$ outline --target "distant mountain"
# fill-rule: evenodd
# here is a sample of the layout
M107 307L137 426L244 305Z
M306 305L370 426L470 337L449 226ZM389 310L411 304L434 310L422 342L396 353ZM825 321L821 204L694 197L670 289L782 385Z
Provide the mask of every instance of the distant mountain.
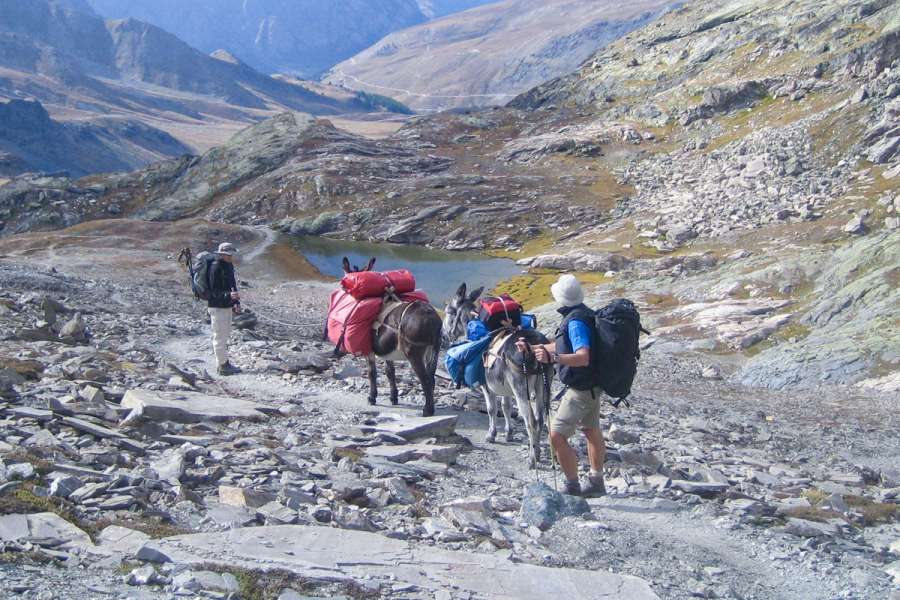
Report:
M334 65L368 47L389 33L424 22L433 16L440 16L484 3L488 0L344 0L340 2L317 0L220 0L213 2L174 0L89 0L93 7L107 19L135 18L165 29L195 47L207 52L223 48L258 70L267 73L284 72L309 78L325 71Z
M129 135L147 134L150 147L157 143L161 128L175 136L160 146L162 154L137 152L133 160L98 160L94 164L105 169L133 168L164 156L182 153L189 144L201 152L250 123L264 119L277 111L289 110L332 115L388 109L402 110L397 103L369 94L355 94L320 86L306 86L295 80L276 79L260 73L223 50L209 56L158 27L132 19L103 21L85 2L77 0L0 0L0 100L38 100L51 115L75 121L100 136L99 129L111 125L107 138L115 138L123 133L119 123L143 121L146 129L131 127ZM58 165L51 155L54 150L47 147L47 161L42 161L33 153L23 162L28 165ZM2 161L7 171L24 163L7 158ZM124 150L134 147L134 139L114 144ZM223 131L210 133L210 123ZM0 141L6 140L8 132L0 131Z
M418 0L418 4L423 14L430 18L439 18L451 14L498 1L499 0Z
M16 175L23 172L66 172L75 177L97 172L130 171L146 164L170 157L189 153L190 149L168 134L139 122L115 119L103 119L88 123L62 123L52 120L40 102L15 101L0 104L0 176Z
M650 21L668 6L675 4L672 0L636 0L632 2L613 0L505 0L449 16L389 35L370 48L334 67L325 80L330 83L391 96L414 108L435 110L464 106L501 104L536 85L571 71L600 48ZM442 4L435 0L436 9Z

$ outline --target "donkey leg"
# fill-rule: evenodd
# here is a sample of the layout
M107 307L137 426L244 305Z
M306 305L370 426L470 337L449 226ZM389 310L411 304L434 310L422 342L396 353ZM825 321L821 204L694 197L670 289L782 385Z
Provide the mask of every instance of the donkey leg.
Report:
M377 398L377 366L373 355L369 355L367 358L367 363L368 367L367 371L370 387L368 401L370 405L375 405Z
M536 419L533 412L529 396L525 388L524 381L518 378L517 381L511 386L514 393L519 413L524 420L531 452L531 459L530 461L532 468L536 468L541 454Z
M507 396L503 396L501 402L501 406L505 421L505 437L507 442L511 442L514 441L514 434L511 416L511 399Z
M425 397L425 405L423 409L423 416L428 417L433 416L435 412L434 400L435 378L434 372L427 363L424 356L410 357L410 364L420 383Z
M481 385L481 389L485 399L489 423L488 432L485 439L486 443L494 443L496 440L496 407L494 395L489 391L485 385Z
M395 365L394 361L386 361L385 366L385 370L390 386L390 401L392 405L398 405L398 396L399 396L397 387Z

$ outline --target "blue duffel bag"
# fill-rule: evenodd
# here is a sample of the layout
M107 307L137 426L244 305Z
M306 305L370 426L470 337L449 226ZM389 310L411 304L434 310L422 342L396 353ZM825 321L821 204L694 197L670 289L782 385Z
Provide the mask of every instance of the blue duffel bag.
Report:
M458 387L465 385L471 388L485 384L485 374L482 357L487 350L492 339L489 335L482 339L473 341L464 341L456 343L449 348L445 357L445 365L452 380Z
M467 339L470 341L477 341L482 339L490 333L485 323L478 319L471 319L467 325Z

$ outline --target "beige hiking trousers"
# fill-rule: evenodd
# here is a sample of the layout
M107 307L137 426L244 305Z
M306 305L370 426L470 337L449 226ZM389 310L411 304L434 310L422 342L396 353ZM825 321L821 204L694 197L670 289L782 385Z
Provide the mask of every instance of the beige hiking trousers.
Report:
M228 362L228 344L232 330L232 308L217 308L209 307L208 311L211 321L213 346L217 365L221 366Z

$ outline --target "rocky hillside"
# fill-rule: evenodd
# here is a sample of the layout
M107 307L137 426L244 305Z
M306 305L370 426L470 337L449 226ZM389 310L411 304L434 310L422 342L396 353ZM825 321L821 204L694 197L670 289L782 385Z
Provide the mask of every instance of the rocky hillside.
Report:
M93 7L103 16L111 19L134 18L157 26L176 35L194 47L209 53L222 48L263 73L287 73L309 78L317 75L339 62L366 48L387 34L423 22L428 19L483 4L486 0L355 0L342 2L338 4L313 0L296 0L289 2L270 0L251 2L228 0L216 2L185 2L178 0L89 0Z
M324 80L341 86L389 95L417 109L442 110L450 108L505 104L517 94L545 81L570 72L598 49L650 21L671 2L663 0L644 0L626 3L607 1L586 2L581 0L505 0L391 34L371 47L334 67Z
M299 82L277 79L264 75L223 52L210 57L155 26L133 20L105 21L79 4L65 4L52 0L24 2L0 1L0 71L0 98L36 100L43 104L54 118L88 125L126 150L144 130L149 138L137 144L162 150L157 155L140 151L124 156L117 169L141 166L163 157L180 155L186 145L203 150L248 124L287 108L317 114L360 113L404 108L371 95L362 96L316 86L315 90ZM130 138L121 138L122 127L107 127L106 116L144 124L129 131ZM171 146L171 153L155 138L160 127L182 143ZM46 138L47 156L36 162L63 168L53 157L52 138ZM2 131L0 135L9 146L17 144ZM35 163L33 158L20 157L24 162ZM98 159L95 164L111 164L104 159ZM35 143L32 153L43 144Z
M0 163L0 175L9 176L27 172L53 172L64 171L75 177L101 172L130 171L149 163L160 161L168 157L191 153L190 149L166 133L139 122L113 118L99 119L89 122L61 123L52 119L40 103L14 100L6 103L0 103L0 152L9 157L7 165Z

